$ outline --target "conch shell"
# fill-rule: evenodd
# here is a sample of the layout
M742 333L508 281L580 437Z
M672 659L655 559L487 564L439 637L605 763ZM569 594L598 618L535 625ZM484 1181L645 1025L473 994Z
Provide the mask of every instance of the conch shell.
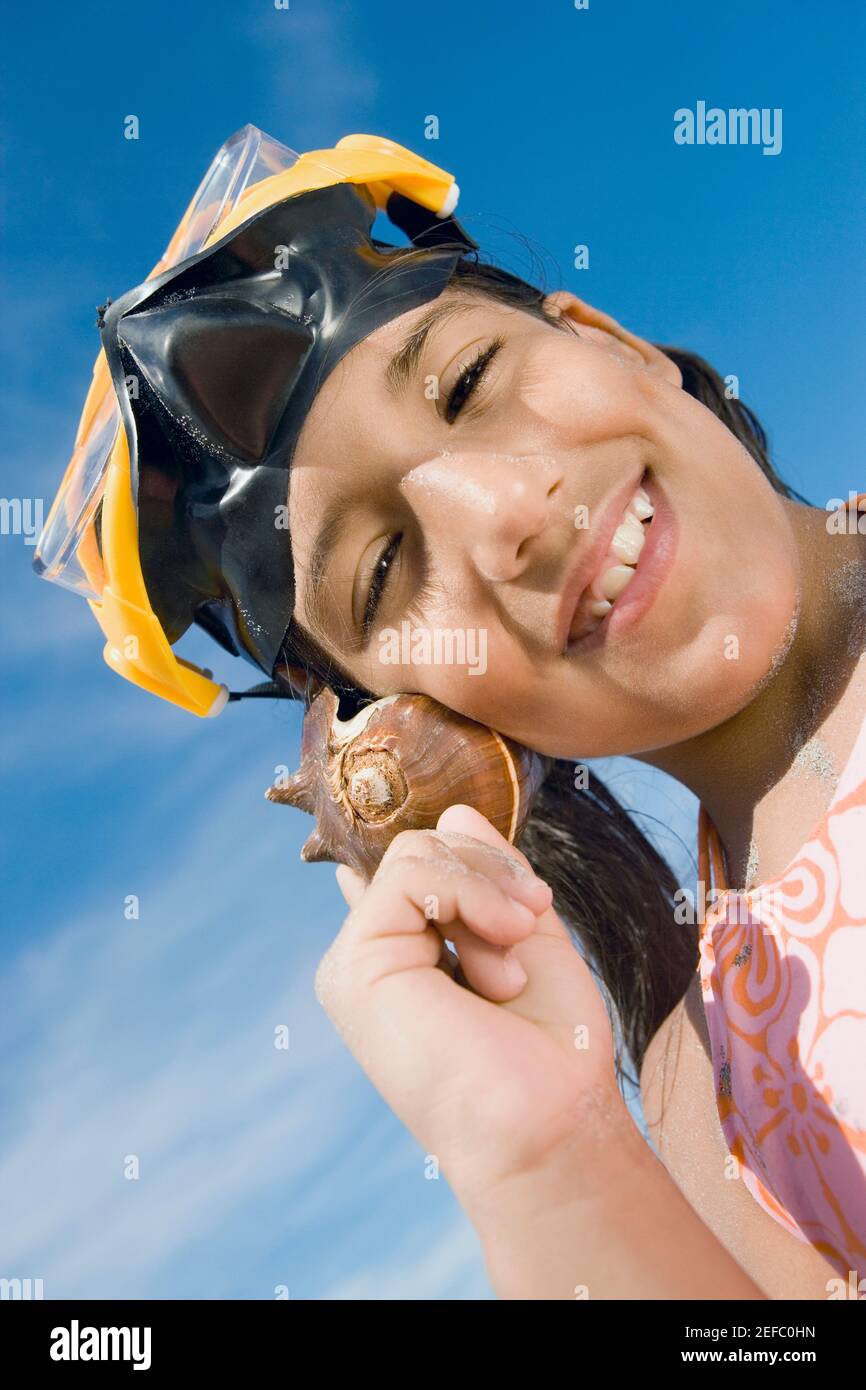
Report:
M266 790L267 800L300 808L316 817L316 826L300 852L304 862L329 861L346 864L370 879L392 839L402 830L434 828L442 811L455 802L474 805L513 844L521 833L549 766L548 759L420 694L390 695L364 706L351 720L339 720L337 697L331 689L323 686L305 714L299 770Z

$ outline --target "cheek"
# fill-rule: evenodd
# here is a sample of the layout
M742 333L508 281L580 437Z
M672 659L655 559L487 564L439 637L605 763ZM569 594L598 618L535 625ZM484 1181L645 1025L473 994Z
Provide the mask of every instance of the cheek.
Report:
M719 678L734 700L765 674L788 631L798 603L800 582L794 535L783 504L750 456L714 421L703 437L709 469L692 475L689 501L691 524L683 527L679 569L684 578L682 587L692 597L695 652L712 672L720 661Z
M478 722L508 732L515 726L528 731L537 726L538 672L523 647L492 618L487 623L478 615L440 606L428 612L422 623L409 619L384 632L371 675L374 689L421 692Z
M742 446L711 413L683 393L655 383L660 408L651 411L656 445L652 462L679 525L675 563L655 603L633 635L635 640L611 648L604 660L605 671L622 689L627 705L637 698L653 722L652 710L663 724L666 711L676 718L681 738L704 730L739 711L791 641L800 588L795 539L784 504Z
M787 527L767 531L746 517L727 535L714 536L700 547L693 542L688 558L694 578L691 597L696 613L705 615L702 624L692 620L690 664L694 667L694 681L701 698L730 715L740 708L751 690L767 673L780 649L792 637L799 596L799 577L793 561L793 538L789 550L784 543Z
M541 342L529 352L516 382L515 403L520 411L536 423L573 434L576 428L582 443L590 443L641 432L646 426L646 404L631 366L595 348L560 342Z
M760 505L751 519L745 515L737 525L713 528L699 521L682 528L675 571L641 636L641 652L620 648L606 663L605 677L619 694L608 706L616 723L616 752L635 752L668 745L705 732L741 711L783 656L794 636L801 582L793 560L794 544L784 518L771 526L763 525ZM611 714L605 716L608 732L614 733Z

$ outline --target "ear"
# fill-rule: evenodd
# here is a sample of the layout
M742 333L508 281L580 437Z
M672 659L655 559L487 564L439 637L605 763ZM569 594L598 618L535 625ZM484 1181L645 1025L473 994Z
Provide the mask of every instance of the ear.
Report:
M679 367L656 346L628 331L609 315L593 307L566 290L560 290L547 295L544 301L544 310L553 317L563 321L563 326L572 326L580 336L597 340L610 351L630 360L640 361L649 372L664 378L674 385L682 387L682 377Z

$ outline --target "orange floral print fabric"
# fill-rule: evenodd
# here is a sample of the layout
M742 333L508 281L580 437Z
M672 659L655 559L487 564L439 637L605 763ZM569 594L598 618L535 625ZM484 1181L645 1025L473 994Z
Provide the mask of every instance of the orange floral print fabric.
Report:
M699 971L712 1052L719 1120L742 1179L757 1202L794 1236L813 1245L842 1274L866 1278L866 718L824 818L780 876L745 894L726 889L719 839L702 807L699 823L699 873L706 884L714 867L717 897L701 929ZM866 509L866 493L856 500Z

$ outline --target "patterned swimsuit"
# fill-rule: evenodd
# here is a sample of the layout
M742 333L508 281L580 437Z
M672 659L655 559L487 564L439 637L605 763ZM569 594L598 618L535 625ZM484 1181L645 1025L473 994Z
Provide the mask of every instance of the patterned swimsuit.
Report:
M699 879L708 885L712 874L716 899L701 930L699 970L712 1053L718 1114L725 1138L748 1190L760 1205L794 1236L813 1245L842 1274L866 1278L866 722L865 718L830 805L807 841L779 876L744 894L727 889L720 838L702 806L698 826ZM866 510L866 493L856 502Z

